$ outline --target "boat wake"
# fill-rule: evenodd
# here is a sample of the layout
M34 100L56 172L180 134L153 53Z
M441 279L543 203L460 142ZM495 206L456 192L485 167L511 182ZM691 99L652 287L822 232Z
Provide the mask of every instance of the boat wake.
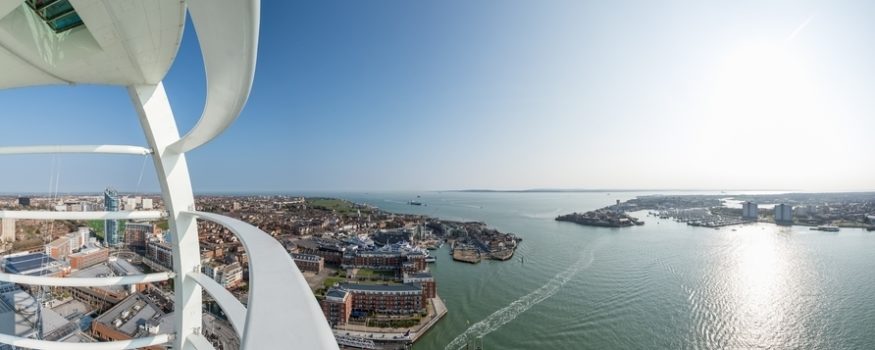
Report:
M496 311L484 319L474 324L459 335L445 347L445 350L456 350L463 349L471 341L489 334L515 319L521 314L532 307L556 294L560 289L564 285L568 282L578 273L582 270L588 268L592 263L594 258L592 249L590 249L573 264L553 277L544 285L504 307Z

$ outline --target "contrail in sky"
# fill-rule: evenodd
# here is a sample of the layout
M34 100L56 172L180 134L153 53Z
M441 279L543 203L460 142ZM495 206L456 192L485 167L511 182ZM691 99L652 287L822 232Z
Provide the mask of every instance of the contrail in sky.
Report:
M793 41L798 35L798 34L808 26L814 17L814 15L810 16L795 29L784 41L784 45L786 45Z

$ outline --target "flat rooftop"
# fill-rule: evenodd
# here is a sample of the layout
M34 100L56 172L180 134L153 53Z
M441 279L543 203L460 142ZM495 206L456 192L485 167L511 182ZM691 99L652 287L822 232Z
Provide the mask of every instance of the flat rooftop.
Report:
M68 301L54 307L51 309L63 317L69 320L75 319L80 317L86 315L92 311L91 307L84 303L74 299Z
M79 332L72 333L65 337L60 339L61 342L76 343L87 343L96 342L98 341L87 334L81 331L77 331Z
M81 270L76 271L70 274L70 277L80 277L87 278L102 277L123 276L133 274L139 274L141 271L131 264L124 260L115 260L117 261L98 264ZM90 287L95 288L120 293L125 291L125 286L115 285L113 286L108 286Z
M102 323L134 338L141 332L141 326L148 324L157 324L172 328L172 318L163 313L160 308L144 295L140 293L135 293L125 299L107 311L96 318L94 322ZM121 320L121 325L115 326L115 320Z
M412 292L421 291L422 289L419 284L406 283L398 284L365 284L343 283L339 287L348 291L372 291L395 292Z
M19 274L32 275L47 275L55 273L61 264L59 261L43 253L33 253L31 254L6 257L3 268L6 272Z
M38 308L37 301L32 295L19 288L7 288L3 287L3 291L0 295L0 330L4 333L24 337L28 337L37 333L36 324L38 318L42 323L42 337L66 336L67 332L78 330L78 327L63 316L50 309L44 308ZM39 311L39 317L36 316Z

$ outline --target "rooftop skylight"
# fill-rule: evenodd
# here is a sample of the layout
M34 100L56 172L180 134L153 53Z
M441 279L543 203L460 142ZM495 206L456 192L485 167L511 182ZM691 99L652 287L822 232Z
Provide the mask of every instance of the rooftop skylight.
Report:
M68 0L26 0L27 5L57 33L64 32L83 25L82 20Z

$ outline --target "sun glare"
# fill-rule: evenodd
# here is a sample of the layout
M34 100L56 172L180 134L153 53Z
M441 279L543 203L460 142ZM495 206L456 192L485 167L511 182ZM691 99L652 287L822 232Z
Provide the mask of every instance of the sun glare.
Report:
M813 77L812 66L806 57L785 46L757 43L736 46L715 63L710 88L706 95L706 114L703 129L709 131L703 143L723 156L725 160L743 161L746 165L768 171L776 166L782 169L804 163L806 156L814 156L819 150L806 148L806 152L789 154L783 158L784 164L776 164L772 159L751 160L749 155L788 147L804 139L818 139L829 138L829 119Z
M779 122L811 117L808 107L815 96L804 65L800 60L781 47L760 44L758 45L745 45L730 54L719 66L717 82L712 102L718 111L731 116L735 120L754 121L768 125L775 125Z

